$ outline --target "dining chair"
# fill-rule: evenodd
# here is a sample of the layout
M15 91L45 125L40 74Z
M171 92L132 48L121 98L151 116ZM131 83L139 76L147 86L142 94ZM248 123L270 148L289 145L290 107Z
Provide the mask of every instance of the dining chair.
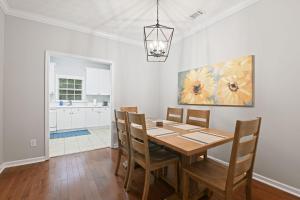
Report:
M156 171L172 164L176 167L176 180L172 184L176 192L178 191L178 182L179 158L175 154L168 151L162 148L158 150L154 151L149 151L149 145L147 132L146 127L145 119L145 115L143 114L128 113L128 122L130 135L131 155L131 160L130 164L128 181L126 191L129 191L130 187L131 187L132 177L133 176L135 163L136 163L145 169L145 180L143 192L142 200L146 200L148 197L150 182L150 178L151 172Z
M120 110L123 111L131 113L138 113L138 107L136 106L128 106L124 107L120 107Z
M183 122L183 110L184 112L183 108L174 108L168 107L167 112L167 116L166 118L167 120L176 122L181 123Z
M125 176L124 184L124 188L126 188L128 179L129 169L131 158L130 160L131 155L130 148L130 136L128 130L127 112L117 111L115 109L115 119L117 132L118 140L118 147L117 151L118 151L117 163L115 171L115 174L117 177L120 164L121 158L123 155L127 160L127 166Z
M242 186L246 186L246 199L251 200L251 186L253 169L255 158L261 123L261 118L257 118L256 120L246 121L237 121L236 123L235 134L233 142L229 167L219 163L209 158L192 164L191 166L184 169L183 180L183 199L187 200L189 196L189 184L190 178L208 188L211 194L215 195L222 199L229 200L233 200L233 191Z
M210 111L208 110L200 110L188 109L187 112L186 120L186 124L188 124L198 126L205 128L209 128L210 115ZM193 156L192 160L198 159L200 156L204 156L205 160L207 157L207 151L204 152L198 155Z
M200 126L205 128L209 128L210 115L210 111L208 110L200 110L188 109L187 112L186 123L191 125Z

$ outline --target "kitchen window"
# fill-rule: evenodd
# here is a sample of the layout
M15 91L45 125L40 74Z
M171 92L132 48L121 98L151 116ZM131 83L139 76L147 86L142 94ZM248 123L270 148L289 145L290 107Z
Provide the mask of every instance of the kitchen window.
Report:
M61 100L74 100L81 101L82 99L82 91L83 93L82 84L82 80L78 79L71 79L63 78L59 78L58 80L59 84L58 93L58 99Z

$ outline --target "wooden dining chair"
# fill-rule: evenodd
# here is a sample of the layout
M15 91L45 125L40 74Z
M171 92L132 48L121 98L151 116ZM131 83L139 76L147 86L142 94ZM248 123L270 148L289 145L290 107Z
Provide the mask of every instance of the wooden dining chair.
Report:
M126 112L134 113L138 113L138 107L136 106L129 106L125 107L120 107L120 110Z
M128 179L129 169L131 159L130 142L130 137L128 129L127 113L126 112L118 111L115 110L115 119L117 132L118 138L118 150L117 148L118 154L117 163L115 171L115 175L118 175L119 166L120 166L121 157L124 156L127 160L127 166L125 176L124 184L124 188L126 188Z
M184 112L183 108L172 108L168 107L167 112L167 116L166 118L167 120L176 122L181 123L183 122L183 110Z
M198 110L188 109L187 112L186 120L186 124L188 124L198 126L205 128L209 128L210 115L210 111L208 110ZM207 157L207 151L204 152L198 155L193 156L192 160L198 159L200 156L204 156L205 160Z
M191 125L200 126L205 128L209 128L210 115L210 111L208 110L198 110L188 109L187 112L186 123Z
M187 200L189 195L189 184L190 178L204 185L213 194L226 200L233 200L233 191L242 185L246 186L246 199L251 200L251 186L253 169L255 158L261 123L261 118L257 118L256 120L248 121L237 121L236 126L229 167L223 165L211 159L207 159L193 164L184 170L183 187L184 185L183 194L183 199Z
M127 192L131 186L132 176L133 176L135 163L139 164L143 168L145 169L145 180L143 193L142 200L147 200L148 196L149 189L150 183L150 178L151 172L156 171L165 167L169 165L174 164L176 168L176 181L172 184L176 192L178 189L178 172L179 158L174 154L162 148L158 150L154 151L149 151L149 145L147 132L146 127L145 119L145 115L143 114L128 113L128 120L130 136L131 154L130 168L127 187Z

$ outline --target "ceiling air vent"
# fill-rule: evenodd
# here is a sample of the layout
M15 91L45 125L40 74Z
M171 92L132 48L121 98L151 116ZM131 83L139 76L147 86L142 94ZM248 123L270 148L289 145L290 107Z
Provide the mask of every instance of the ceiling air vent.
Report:
M199 10L195 12L191 15L190 16L191 19L195 19L204 14L205 13L201 10Z

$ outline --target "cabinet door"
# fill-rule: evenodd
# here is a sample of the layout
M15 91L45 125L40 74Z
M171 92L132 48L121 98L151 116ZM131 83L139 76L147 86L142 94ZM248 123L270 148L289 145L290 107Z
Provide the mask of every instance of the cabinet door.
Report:
M87 108L86 111L86 121L85 119L86 123L85 122L86 126L87 127L94 127L98 126L99 117L99 113L97 111L96 113L96 108Z
M86 71L86 94L89 95L99 95L101 91L100 86L100 81L101 75L99 69L95 68L87 68Z
M86 127L85 126L85 112L84 108L72 108L72 129L77 129Z
M100 93L103 95L110 95L111 87L111 81L110 74L110 70L108 70L100 69Z
M71 129L72 127L72 116L71 118L72 109L70 108L65 108L61 109L58 109L57 112L57 130Z
M56 110L49 110L49 125L50 131L56 131L56 125L57 127L56 122Z
M110 108L102 108L101 119L101 126L109 126L111 122L110 113Z

